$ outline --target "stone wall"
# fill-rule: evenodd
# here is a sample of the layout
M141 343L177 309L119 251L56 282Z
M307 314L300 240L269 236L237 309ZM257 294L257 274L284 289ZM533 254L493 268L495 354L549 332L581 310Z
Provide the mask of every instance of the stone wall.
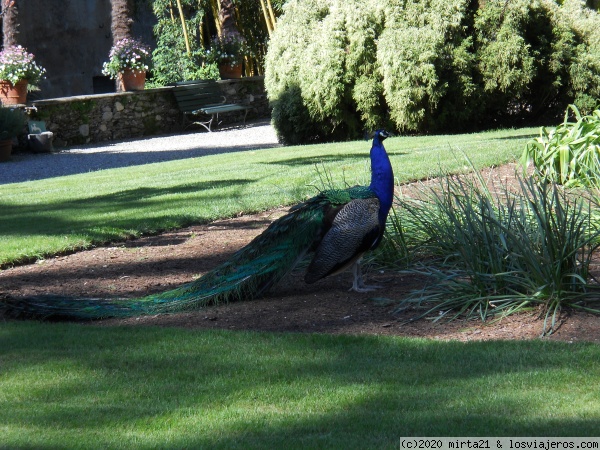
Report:
M68 146L178 132L195 127L203 131L199 126L184 122L183 115L178 109L171 87L165 87L134 92L113 93L70 97L42 100L31 102L34 109L30 113L31 120L45 120L47 130L54 133L54 147L59 148ZM247 115L247 120L270 117L270 110L264 88L264 77L248 77L234 80L222 80L217 82L228 102L241 103L252 106ZM223 114L219 117L223 125L242 122L244 112Z

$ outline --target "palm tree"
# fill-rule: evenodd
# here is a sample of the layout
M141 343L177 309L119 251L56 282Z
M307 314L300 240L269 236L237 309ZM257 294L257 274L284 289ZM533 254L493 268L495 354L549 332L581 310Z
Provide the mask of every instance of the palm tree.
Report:
M115 43L122 39L131 37L131 31L133 23L132 13L133 11L133 0L111 0L111 28L113 39L113 43Z
M3 47L5 48L9 46L17 45L18 23L17 17L18 13L16 2L15 0L2 0L2 9L1 14L2 18L3 40Z
M219 0L219 20L221 28L221 32L223 36L230 34L240 34L236 27L234 17L235 12L235 8L233 0Z
M113 43L113 45L125 38L132 38L132 29L133 21L132 16L133 4L133 0L111 0L111 28ZM118 82L116 86L118 92L125 90L122 83Z

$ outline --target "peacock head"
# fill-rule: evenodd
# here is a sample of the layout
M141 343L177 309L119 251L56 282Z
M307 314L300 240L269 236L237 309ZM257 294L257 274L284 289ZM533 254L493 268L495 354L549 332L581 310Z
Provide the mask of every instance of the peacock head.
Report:
M385 138L393 136L393 134L382 129L379 129L369 134L368 138L371 139L375 138L376 136L378 137L380 142L382 142Z
M393 134L385 130L377 130L376 133L378 133L379 136L382 141L383 141L385 138L393 136L391 135Z

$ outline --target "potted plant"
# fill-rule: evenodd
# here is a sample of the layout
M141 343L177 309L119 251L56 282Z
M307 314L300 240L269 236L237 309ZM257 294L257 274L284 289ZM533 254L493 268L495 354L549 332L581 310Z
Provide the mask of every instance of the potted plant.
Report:
M1 106L0 109L0 161L6 161L10 159L12 148L13 138L24 132L24 130L26 123L26 116L23 110L18 108L12 108Z
M253 54L245 39L237 32L232 32L212 38L211 47L206 53L206 59L210 62L215 62L218 64L220 73L222 78L240 78L242 73L242 65L244 58Z
M149 68L149 63L151 58L150 48L137 39L129 38L124 38L115 43L109 53L109 61L104 63L102 73L118 81L117 91L143 90L145 85L146 73Z
M34 61L34 56L21 46L6 46L0 53L0 101L5 105L25 104L27 92L36 89L46 70Z

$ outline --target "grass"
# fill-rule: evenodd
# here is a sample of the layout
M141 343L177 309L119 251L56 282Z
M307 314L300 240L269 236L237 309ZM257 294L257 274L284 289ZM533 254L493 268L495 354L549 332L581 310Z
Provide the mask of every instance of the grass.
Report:
M69 324L9 323L0 327L0 448L348 448L397 448L400 436L596 436L600 421L600 392L596 389L600 367L600 345L579 343L573 344L542 341L516 342L441 342L391 337L199 331L145 327L97 327Z
M0 448L348 448L398 448L400 436L595 436L600 425L600 394L597 387L600 364L600 345L539 341L517 342L450 342L375 336L341 336L190 330L147 327L109 327L5 321L0 328ZM107 171L27 183L1 186L0 262L12 262L103 241L291 203L313 193L318 180L314 165L323 161L334 178L364 183L368 178L367 142L255 151ZM465 135L389 139L386 143L399 183L448 172L472 170L452 149L461 149L477 168L507 162L518 157L534 129Z
M425 304L428 309L423 315L438 313L438 319L478 315L484 320L539 306L544 317L543 334L554 332L558 315L564 306L600 313L600 290L590 268L600 241L600 229L598 225L598 142L600 138L600 109L589 116L582 116L572 104L565 115L564 123L551 130L542 127L541 137L528 142L521 158L522 164L532 159L534 167L532 176L519 179L519 193L497 182L490 190L480 173L475 169L476 184L470 178L443 176L435 189L422 190L418 199L398 198L399 212L391 215L388 239L381 255L388 259L398 254L398 264L404 264L411 270L429 275L433 280L404 300L403 304ZM568 122L569 113L574 113L577 123Z
M0 267L92 245L236 215L241 212L249 213L296 202L316 192L314 185L319 183L315 165L323 164L337 181L344 179L350 184L368 183L368 141L249 151L95 172L23 183L0 185L0 209L2 213L0 224ZM537 133L537 128L522 129L450 136L408 137L389 139L386 143L398 181L407 182L438 174L441 167L452 172L471 170L454 150L459 149L470 157L477 168L514 160L520 155L527 140Z
M412 293L402 304L427 304L425 315L437 314L437 320L462 316L479 316L482 321L541 305L545 316L543 333L550 333L555 329L556 319L562 307L567 306L600 313L600 293L597 282L591 278L590 267L600 241L596 204L580 191L569 192L556 185L536 182L537 177L519 178L520 188L517 192L503 185L486 186L483 177L476 173L475 179L448 176L440 178L439 185L431 189L422 188L418 199L398 198L399 210L391 216L388 236L411 271L428 275L433 279L421 289Z

